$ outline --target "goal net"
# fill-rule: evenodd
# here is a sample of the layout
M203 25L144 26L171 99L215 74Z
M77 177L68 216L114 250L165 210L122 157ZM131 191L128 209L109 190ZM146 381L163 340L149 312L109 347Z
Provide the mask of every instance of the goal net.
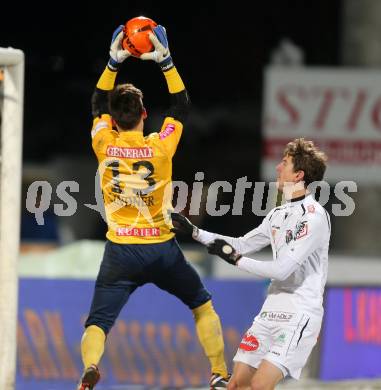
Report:
M19 250L20 220L21 188L22 138L23 101L24 89L24 54L21 50L10 48L0 48L0 389L11 390L15 389L16 359L17 305L18 284L17 265Z

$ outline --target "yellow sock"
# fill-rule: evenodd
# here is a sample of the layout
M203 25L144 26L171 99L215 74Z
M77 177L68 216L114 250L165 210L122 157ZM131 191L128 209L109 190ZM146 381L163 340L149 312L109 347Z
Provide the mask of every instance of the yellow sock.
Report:
M99 327L95 325L90 325L92 326L87 327L82 337L81 344L81 349L82 359L85 369L93 364L98 365L104 351L104 347L106 336L103 330Z
M221 325L219 317L213 307L211 300L192 310L194 317L197 334L200 342L210 362L212 372L221 375L226 378L228 374L224 356L224 344Z

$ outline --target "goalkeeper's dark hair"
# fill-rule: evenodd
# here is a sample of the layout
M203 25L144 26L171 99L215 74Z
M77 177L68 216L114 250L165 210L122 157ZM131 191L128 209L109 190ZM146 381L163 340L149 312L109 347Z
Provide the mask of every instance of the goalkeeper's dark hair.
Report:
M124 130L130 130L136 127L141 119L144 109L142 100L143 98L143 92L131 84L125 84L117 85L109 94L109 110L110 114L119 127Z
M312 141L299 138L288 143L284 151L284 156L291 156L292 158L294 168L294 172L300 171L304 171L304 182L306 188L310 183L323 180L327 162L327 157L325 153L320 150Z

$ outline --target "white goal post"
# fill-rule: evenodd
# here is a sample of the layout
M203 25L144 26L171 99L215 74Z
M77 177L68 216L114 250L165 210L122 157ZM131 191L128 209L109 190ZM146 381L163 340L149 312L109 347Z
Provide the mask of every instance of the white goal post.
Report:
M0 132L1 136L0 143L0 390L13 390L15 386L16 370L18 286L18 264L20 231L22 152L23 105L24 89L24 54L21 50L10 48L0 48Z

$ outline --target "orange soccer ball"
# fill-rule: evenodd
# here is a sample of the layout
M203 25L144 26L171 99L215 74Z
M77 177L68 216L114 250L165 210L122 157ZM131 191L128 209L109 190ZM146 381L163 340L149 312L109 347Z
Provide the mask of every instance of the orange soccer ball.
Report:
M153 28L155 28L158 24L151 19L143 16L138 16L140 17L135 17L127 21L124 27L124 36L122 42L122 47L130 52L134 57L140 57L141 54L149 52L153 50L153 45L149 38L149 33L153 32Z

